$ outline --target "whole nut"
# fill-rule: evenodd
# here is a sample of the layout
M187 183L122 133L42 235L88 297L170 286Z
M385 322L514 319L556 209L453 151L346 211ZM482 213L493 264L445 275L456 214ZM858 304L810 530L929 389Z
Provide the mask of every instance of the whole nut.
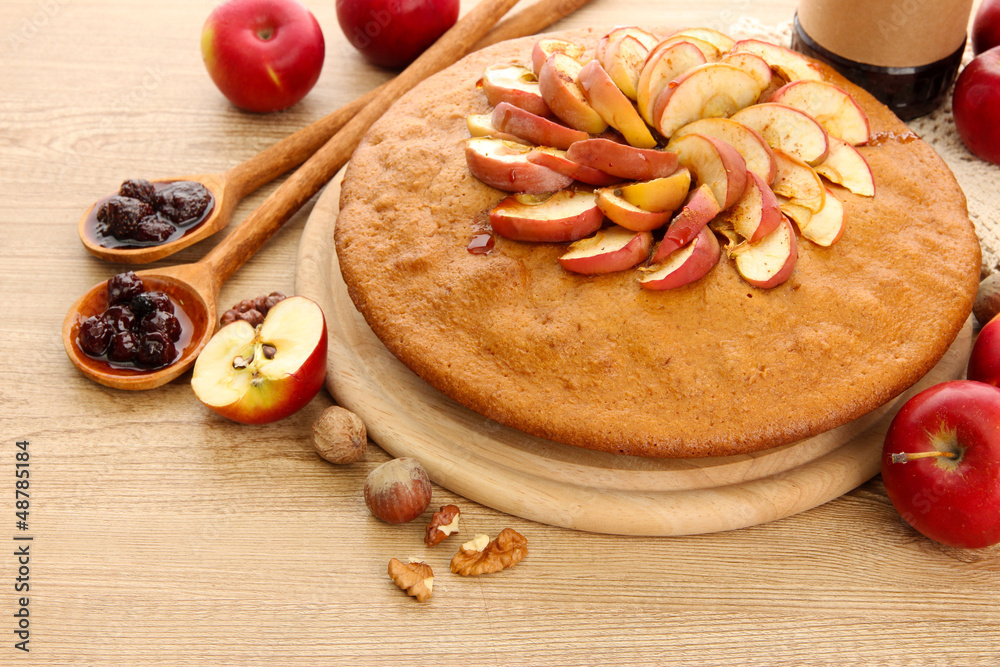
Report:
M338 406L331 406L325 410L313 424L312 433L312 443L319 455L330 462L337 464L349 464L363 459L367 448L367 435L365 425L355 413Z
M377 467L369 474L364 487L364 498L367 506L374 516L389 523L398 524L409 522L421 515L430 504L432 493L431 482L422 465L415 459L406 457L391 460Z
M973 308L974 316L982 327L1000 312L1000 270L989 276L981 282L977 294Z

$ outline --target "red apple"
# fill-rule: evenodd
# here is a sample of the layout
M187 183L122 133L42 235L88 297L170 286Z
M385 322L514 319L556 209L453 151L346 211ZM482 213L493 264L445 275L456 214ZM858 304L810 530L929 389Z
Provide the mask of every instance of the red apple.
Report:
M319 25L309 10L295 0L229 0L215 8L204 25L201 37L201 50L206 67L213 81L222 93L236 106L247 111L268 112L286 109L301 100L312 88L320 76L325 55L325 41Z
M336 6L338 21L344 34L354 47L371 63L388 68L401 69L413 61L456 23L459 15L460 0L336 0Z
M1000 318L994 316L979 332L972 350L968 364L967 379L983 382L995 386L1000 386Z
M219 414L240 423L257 424L273 422L288 416L305 406L322 388L326 370L327 344L327 329L323 312L315 302L299 295L281 301L269 310L263 322L256 328L241 320L226 325L215 334L196 360L192 377L192 387L198 399Z
M960 548L980 548L1000 543L1000 392L999 388L965 379L938 384L921 392L909 400L894 418L886 435L882 454L881 473L889 498L905 521L927 537L939 542Z
M953 111L957 131L963 142L970 151L979 157L995 164L1000 164L1000 47L995 47L974 58L958 77L953 94Z
M978 55L1000 44L1000 0L983 0L980 5L974 18L971 35L974 54Z

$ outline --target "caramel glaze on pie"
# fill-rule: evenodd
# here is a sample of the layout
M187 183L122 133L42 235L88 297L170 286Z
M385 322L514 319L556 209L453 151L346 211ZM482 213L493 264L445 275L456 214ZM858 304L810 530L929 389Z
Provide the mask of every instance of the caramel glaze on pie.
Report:
M869 115L873 135L889 139L861 149L875 175L877 197L860 198L837 186L829 186L844 203L847 228L839 243L824 249L800 237L798 263L788 282L766 291L744 283L726 256L704 279L673 291L653 292L639 288L636 270L590 277L568 273L556 262L565 245L514 242L498 237L490 254L471 254L466 248L484 223L482 214L506 195L471 177L464 160L465 116L490 110L477 84L486 65L511 61L529 64L533 37L500 44L472 55L409 92L373 126L351 160L344 180L335 237L340 266L353 302L389 350L428 383L456 401L500 423L560 443L610 452L655 457L723 456L765 449L819 434L870 412L905 390L935 365L956 337L971 310L979 276L980 248L960 187L943 161L872 97L827 69L823 76L853 93ZM561 35L593 46L604 30L585 30Z

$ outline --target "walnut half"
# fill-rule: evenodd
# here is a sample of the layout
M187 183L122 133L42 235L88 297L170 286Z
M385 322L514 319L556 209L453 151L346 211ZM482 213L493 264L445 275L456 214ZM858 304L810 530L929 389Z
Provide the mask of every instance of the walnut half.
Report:
M465 576L495 573L512 566L521 561L527 554L527 540L512 528L504 528L494 541L490 541L487 535L478 535L472 540L464 544L453 558L450 565L452 572Z
M399 588L403 590L410 596L416 598L418 602L422 602L431 597L433 585L433 572L430 566L422 562L414 562L404 563L393 557L388 563L388 575Z
M430 523L426 528L425 543L428 546L433 546L441 542L452 534L457 533L459 529L460 509L454 505L447 505L440 507L439 511L434 513Z

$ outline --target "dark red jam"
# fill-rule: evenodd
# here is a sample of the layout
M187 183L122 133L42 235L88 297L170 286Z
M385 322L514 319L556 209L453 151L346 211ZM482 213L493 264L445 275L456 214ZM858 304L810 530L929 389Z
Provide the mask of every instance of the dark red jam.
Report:
M190 337L191 323L184 313L165 292L147 291L142 282L132 271L113 276L107 283L108 303L104 311L83 321L78 328L77 345L88 357L104 361L114 368L153 370L167 366L179 358Z
M104 247L129 249L153 246L177 239L191 232L208 218L214 207L214 196L201 184L193 181L153 182L140 179L130 179L123 183L118 193L99 200L88 216L87 228L93 232L91 240Z

